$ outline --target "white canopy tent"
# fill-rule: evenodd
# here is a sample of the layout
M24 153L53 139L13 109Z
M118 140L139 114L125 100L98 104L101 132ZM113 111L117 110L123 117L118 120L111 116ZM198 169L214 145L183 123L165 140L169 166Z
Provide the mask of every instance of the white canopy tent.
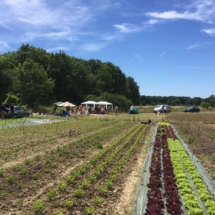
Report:
M101 101L96 103L99 105L103 105L106 106L107 109L107 106L112 106L112 111L113 109L113 104L106 101Z
M68 107L72 107L77 106L69 102L65 102L58 105L59 106Z
M93 106L95 110L95 105L106 106L107 109L107 106L112 106L112 111L113 109L113 104L106 101L94 102L96 101L87 101L80 104L82 105L86 105L86 109L87 109L87 105L93 105Z
M86 105L86 109L87 109L87 105L93 105L95 110L95 105L98 103L94 101L87 101L82 103L80 104L82 105Z

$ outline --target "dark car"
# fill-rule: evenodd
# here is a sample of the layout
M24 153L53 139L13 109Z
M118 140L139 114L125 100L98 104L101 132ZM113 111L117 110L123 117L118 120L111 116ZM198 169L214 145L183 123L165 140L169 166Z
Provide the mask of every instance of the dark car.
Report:
M14 106L14 118L23 117L27 117L31 114L29 112L20 106ZM9 117L11 116L10 113L10 105L5 104L5 106L6 112L5 117ZM1 112L0 115L1 117Z
M191 113L196 112L200 112L200 110L198 106L191 106L187 108L183 111L186 113L187 112L193 112Z

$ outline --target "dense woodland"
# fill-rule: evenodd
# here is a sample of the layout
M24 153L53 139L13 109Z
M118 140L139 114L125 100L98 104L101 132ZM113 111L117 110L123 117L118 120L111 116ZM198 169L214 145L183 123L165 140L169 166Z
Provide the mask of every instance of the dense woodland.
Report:
M198 97L193 98L187 97L182 97L170 96L166 97L158 96L140 96L139 87L132 77L128 77L121 71L119 67L110 62L102 62L97 59L83 60L68 55L62 51L58 53L48 53L45 49L38 48L25 44L20 47L17 51L10 52L0 55L0 101L8 103L13 103L25 105L34 109L39 106L48 106L57 101L69 101L77 105L86 100L93 100L98 101L105 100L124 108L128 108L131 104L138 105L147 105L168 104L173 106L178 105L202 105L206 107L215 106L215 96L212 95L206 99Z
M110 62L102 62L99 60L92 59L88 60L79 59L68 55L62 51L58 53L49 53L42 49L25 44L20 47L17 51L6 53L0 56L0 101L13 102L22 104L32 108L35 108L40 105L51 105L57 101L69 101L77 105L86 100L106 100L124 108L132 104L139 105L140 103L140 98L139 87L132 77L128 77L116 66Z
M143 95L141 96L140 97L140 104L143 105L152 105L163 104L167 104L173 106L177 106L182 105L187 106L191 105L200 106L207 108L210 106L211 107L215 107L215 96L213 95L209 96L209 97L204 99L199 97L189 98L191 97L173 96L147 96Z

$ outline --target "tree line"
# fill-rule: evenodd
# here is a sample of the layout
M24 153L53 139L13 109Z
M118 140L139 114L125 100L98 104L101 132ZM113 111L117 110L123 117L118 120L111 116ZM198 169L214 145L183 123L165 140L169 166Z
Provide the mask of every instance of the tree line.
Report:
M174 96L149 96L141 95L140 98L140 104L143 105L150 105L167 104L173 106L177 106L182 105L187 106L191 105L200 106L207 108L210 106L211 107L215 107L215 95L211 95L207 98L196 97L190 98L192 97Z
M121 71L119 67L110 62L102 62L97 59L84 60L67 55L65 52L61 51L57 53L49 53L45 50L40 48L36 48L28 44L24 44L16 51L10 52L0 55L0 101L19 103L35 109L38 105L51 105L57 101L68 101L77 104L87 100L93 100L97 101L102 100L106 100L122 107L127 107L132 104L136 105L140 105L140 98L139 87L132 77L128 77Z

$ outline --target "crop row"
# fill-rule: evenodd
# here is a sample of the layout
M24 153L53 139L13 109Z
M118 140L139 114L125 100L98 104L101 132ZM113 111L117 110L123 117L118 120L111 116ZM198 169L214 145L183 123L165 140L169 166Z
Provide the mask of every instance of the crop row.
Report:
M69 149L71 146L76 144L80 146L81 144L82 143L87 144L95 142L100 143L103 139L103 135L105 139L106 138L115 132L127 127L128 127L129 124L125 122L121 123L110 124L112 125L104 127L102 130L97 130L91 134L86 134L84 138L80 138L74 141L74 136L71 140L67 129L67 138L61 138L55 137L53 140L53 137L49 138L43 138L45 139L41 142L34 142L34 141L20 145L20 144L6 150L2 149L2 151L0 154L0 158L2 158L4 162L11 161L12 159L16 159L19 157L25 157L31 154L37 154L42 151L43 153L48 148L52 147L57 148L61 153L60 147L57 147L57 145L68 145Z
M34 186L36 190L38 187L44 186L44 179L48 180L49 178L53 178L53 174L57 176L60 172L63 164L65 166L66 164L70 165L77 156L82 156L83 151L88 150L93 147L97 147L102 148L101 141L122 130L123 130L130 125L127 123L123 123L119 125L114 125L114 127L109 128L104 131L99 131L94 135L88 135L90 136L75 141L68 144L67 146L59 147L55 150L50 150L49 154L45 154L44 158L37 155L34 159L25 159L24 164L16 165L6 171L0 170L1 187L0 189L3 193L8 195L8 197L13 198L17 196L13 194L17 191L19 196L21 195L20 191L22 191L25 187ZM108 151L106 150L111 148L108 147L101 152ZM102 152L98 154L102 157ZM31 195L35 194L31 191ZM77 147L71 147L75 145Z
M211 215L215 215L215 202L202 177L199 173L187 154L184 149L173 130L168 123L159 123L153 148L150 171L150 178L148 184L147 203L144 215L160 214L161 215L167 213L169 214L180 215L185 213L189 215L201 215L205 214Z
M142 125L138 125L120 137L114 142L110 146L109 148L103 150L97 155L92 158L85 164L81 166L77 169L71 172L71 176L65 178L64 182L59 183L55 189L54 187L46 193L46 198L44 197L40 200L34 203L34 209L37 211L42 211L45 206L53 208L56 203L61 200L65 203L63 205L63 211L58 212L63 214L64 210L73 210L75 206L79 210L87 214L92 214L96 211L96 206L102 204L102 198L107 194L108 190L112 190L113 186L113 183L115 180L119 171L126 162L134 149L138 143L139 140L145 131L146 127L145 126L144 130ZM83 203L82 201L89 201L89 195L93 202L91 205ZM110 154L105 157L108 151L112 149L115 146L115 150ZM101 163L97 164L97 161L101 159ZM90 165L94 168L89 169ZM117 145L122 142L120 146Z
M172 215L180 215L184 213L181 209L181 203L173 172L173 170L166 138L165 129L163 128L163 124L159 124L153 148L151 163L150 172L150 176L149 181L147 185L148 189L147 198L147 203L144 215L148 215L157 214L163 215L165 211Z
M198 172L196 168L185 151L179 140L174 140L169 137L168 142L171 153L171 159L174 167L174 171L180 193L183 197L184 202L185 206L188 210L188 214L191 215L197 214L198 215L204 214L204 211L207 211L207 214L211 215L215 215L215 202L207 188L202 177Z
M68 141L70 140L69 131L72 127L76 129L73 135L73 138L78 135L96 130L100 127L99 126L103 129L110 126L114 126L117 124L121 124L121 122L117 121L114 123L107 121L99 121L98 125L95 125L93 129L89 127L87 122L84 123L86 124L81 124L80 128L76 126L73 123L73 127L71 124L71 119L69 124L68 122L69 120L64 122L60 122L61 125L59 127L64 130L60 133L58 130L55 132L52 131L54 130L56 125L53 124L47 125L45 125L50 127L46 127L49 132L43 131L44 127L40 125L42 127L36 126L31 126L32 130L38 129L37 133L38 134L34 135L34 132L30 132L25 134L26 135L18 135L16 136L12 133L13 129L3 130L8 132L8 135L10 132L10 136L8 138L4 138L3 144L0 150L0 158L1 158L6 161L10 159L12 157L17 158L24 155L24 156L34 150L40 151L48 145L52 146L61 143L61 145L63 141ZM49 134L50 131L55 134ZM14 137L11 141L10 137ZM7 136L4 132L4 137ZM82 132L80 130L81 128Z

